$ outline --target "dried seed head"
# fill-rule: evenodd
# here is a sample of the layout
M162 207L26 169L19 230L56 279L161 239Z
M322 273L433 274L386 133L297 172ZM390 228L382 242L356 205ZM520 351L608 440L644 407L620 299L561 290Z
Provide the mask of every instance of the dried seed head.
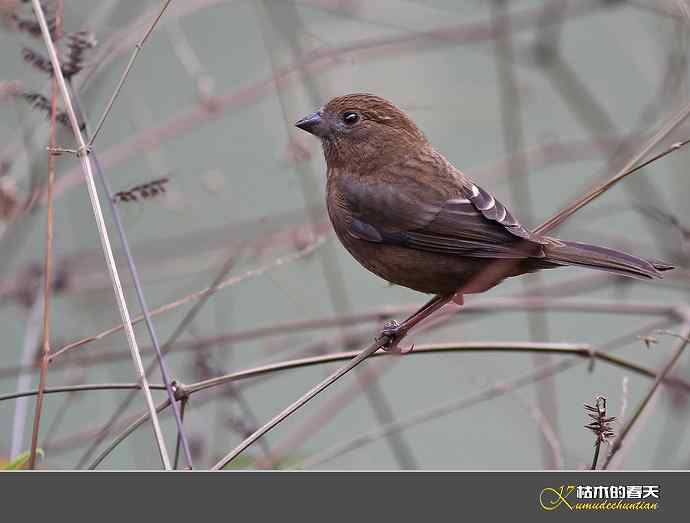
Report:
M43 112L48 119L50 118L51 108L50 100L40 93L30 92L25 91L17 94L17 96L30 104L33 108ZM70 130L70 124L68 115L63 111L59 111L56 115L56 121Z
M52 65L49 59L43 55L27 47L22 47L22 57L24 61L28 63L41 72L52 75L53 71Z
M13 29L27 34L36 38L41 38L41 29L31 10L27 10L26 14L20 14L20 10L15 2L14 8L5 15L4 19L7 25ZM57 3L51 0L42 0L41 2L51 37L55 41L59 40L60 36L58 33L57 22ZM28 2L22 0L21 4L28 4ZM7 2L9 5L13 2Z
M62 62L62 68L64 76L68 79L80 72L84 68L85 62L85 56L89 50L93 49L98 44L94 34L89 31L83 30L68 34L66 38L67 42L67 53Z
M113 202L121 202L136 201L140 198L147 199L158 196L160 194L166 192L166 186L169 180L166 176L143 184L137 185L128 189L118 192L113 195Z
M602 396L596 396L594 405L584 405L587 414L592 421L584 427L593 432L596 436L595 445L604 442L610 441L615 435L611 424L617 417L606 417L606 398Z

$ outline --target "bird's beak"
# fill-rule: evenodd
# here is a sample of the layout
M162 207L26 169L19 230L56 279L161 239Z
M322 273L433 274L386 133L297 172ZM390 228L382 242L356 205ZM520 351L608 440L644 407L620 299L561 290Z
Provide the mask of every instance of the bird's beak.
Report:
M295 123L295 126L316 136L320 136L324 133L324 128L322 115L322 111L319 110L303 118Z

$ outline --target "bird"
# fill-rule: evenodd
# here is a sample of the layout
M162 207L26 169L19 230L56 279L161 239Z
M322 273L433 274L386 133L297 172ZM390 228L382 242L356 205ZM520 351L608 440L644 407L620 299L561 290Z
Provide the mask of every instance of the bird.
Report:
M354 93L333 98L321 108L296 122L295 126L320 139L326 163L326 201L328 214L338 239L349 253L365 268L391 283L436 296L416 313L402 323L394 321L385 324L382 334L388 338L392 348L417 323L451 300L462 305L464 294L484 292L507 278L544 269L568 266L579 266L641 279L655 279L674 267L661 261L638 257L615 249L533 233L519 222L504 204L457 168L434 148L412 118L388 100L369 93Z

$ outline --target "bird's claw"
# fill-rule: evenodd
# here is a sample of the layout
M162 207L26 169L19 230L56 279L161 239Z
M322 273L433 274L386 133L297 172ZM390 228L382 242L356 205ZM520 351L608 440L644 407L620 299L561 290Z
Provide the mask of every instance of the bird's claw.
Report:
M414 344L407 348L403 348L399 346L399 343L406 334L406 332L398 321L394 320L390 320L385 322L378 339L380 340L386 338L385 343L382 347L384 351L399 354L405 354L411 352L414 348Z
M385 322L381 331L381 336L385 336L391 338L401 335L401 325L399 321L392 319L394 320L389 320Z
M398 354L402 355L407 354L413 351L415 346L416 345L412 344L408 347L402 347L396 342L394 342L390 345L383 347L384 351L394 354Z

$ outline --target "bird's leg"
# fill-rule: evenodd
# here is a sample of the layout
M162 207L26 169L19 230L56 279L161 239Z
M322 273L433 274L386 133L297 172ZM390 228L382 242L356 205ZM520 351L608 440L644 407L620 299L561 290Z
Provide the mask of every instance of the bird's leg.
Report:
M440 294L435 296L418 310L410 316L401 322L394 320L390 320L385 323L379 338L387 338L386 343L382 348L387 351L394 352L408 352L412 350L413 346L409 349L404 351L399 347L399 343L407 334L410 330L422 321L451 301L462 300L462 296L459 293L455 294Z

